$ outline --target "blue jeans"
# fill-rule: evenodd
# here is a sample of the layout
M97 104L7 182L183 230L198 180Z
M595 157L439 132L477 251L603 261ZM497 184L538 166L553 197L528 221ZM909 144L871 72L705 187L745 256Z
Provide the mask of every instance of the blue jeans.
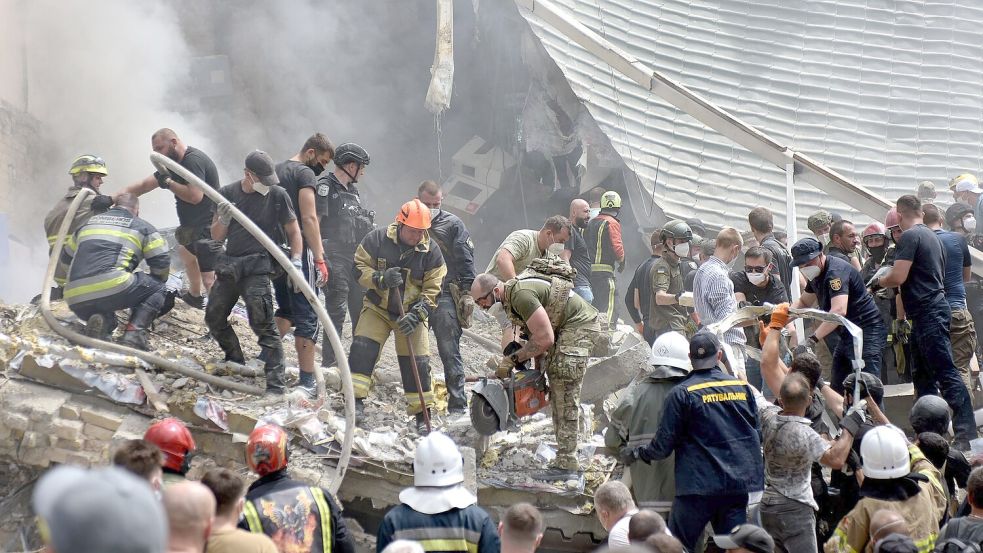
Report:
M883 358L883 352L887 337L885 325L879 319L875 324L862 328L862 357L864 364L862 371L881 378L881 369ZM840 394L844 393L843 382L848 375L854 372L852 361L854 357L852 336L847 334L840 338L833 355L830 386Z
M590 285L584 286L575 286L573 289L576 294L589 303L593 303L593 294Z
M463 332L458 320L456 307L450 293L443 289L438 297L436 310L428 319L435 336L440 359L444 368L445 382L449 394L448 403L448 411L459 411L467 409L467 401L464 389L465 378L462 358L460 352L460 342Z
M747 522L748 493L742 494L719 494L710 496L694 495L677 495L670 510L668 526L673 536L680 540L687 551L693 551L707 523L710 522L716 534L728 533L736 526Z
M951 315L947 304L943 301L937 306L932 306L912 317L913 329L911 334L912 368L911 373L916 394L919 398L924 395L938 395L941 387L941 394L953 411L953 425L957 441L968 441L978 437L973 410L969 393L952 358L949 329Z

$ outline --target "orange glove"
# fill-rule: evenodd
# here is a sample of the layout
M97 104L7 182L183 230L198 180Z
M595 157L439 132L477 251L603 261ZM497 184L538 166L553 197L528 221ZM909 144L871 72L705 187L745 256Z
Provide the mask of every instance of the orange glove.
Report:
M780 330L788 324L789 320L789 303L783 303L776 306L772 311L769 326L770 329Z

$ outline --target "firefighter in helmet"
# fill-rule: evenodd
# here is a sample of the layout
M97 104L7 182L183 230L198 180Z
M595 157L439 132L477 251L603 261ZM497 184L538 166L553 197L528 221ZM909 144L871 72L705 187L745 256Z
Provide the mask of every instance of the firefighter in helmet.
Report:
M608 324L613 327L615 323L615 270L623 273L625 266L625 252L622 236L621 224L618 217L622 206L622 200L617 192L610 190L602 195L600 202L600 211L598 216L591 219L585 233L585 237L592 261L590 281L594 297L593 305L599 312L607 317Z
M164 457L163 472L163 484L165 488L170 485L184 480L190 467L191 459L196 447L193 437L183 422L176 418L166 418L151 425L145 433L143 440L155 444L161 451Z

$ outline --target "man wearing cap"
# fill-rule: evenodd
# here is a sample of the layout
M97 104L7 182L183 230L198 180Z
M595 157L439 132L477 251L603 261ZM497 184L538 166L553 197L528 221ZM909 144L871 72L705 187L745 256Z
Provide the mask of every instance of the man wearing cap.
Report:
M49 551L59 553L164 553L168 537L168 524L164 509L147 482L119 467L106 467L88 470L73 466L64 465L52 469L40 478L33 492L32 503L38 518L39 532Z
M817 307L824 311L843 316L859 327L863 331L862 347L863 371L879 376L886 335L886 330L880 314L857 269L848 262L836 257L824 254L820 242L813 237L805 237L796 242L791 249L793 263L808 282L800 298L793 304L794 308ZM837 333L839 340L833 354L831 385L839 393L843 392L842 383L847 374L853 370L852 360L856 362L852 337L846 327L823 321L803 343L814 350L817 343L829 334Z
M934 204L937 196L935 185L932 181L926 181L928 180L919 182L916 191L916 196L925 204Z
M477 505L477 497L464 485L463 458L455 443L443 433L434 432L417 442L414 458L414 486L403 490L399 495L400 505L395 506L386 513L378 529L376 548L377 553L382 552L391 542L402 539L417 541L428 552L479 553L497 553L502 546L494 524L488 514Z
M902 302L906 313L916 331L911 333L911 372L916 395L939 395L939 391L954 412L953 423L956 436L953 446L963 451L969 450L969 441L978 437L970 396L953 360L950 335L951 311L944 292L945 255L943 245L938 236L923 223L923 213L920 201L912 195L904 195L897 200L897 210L900 217L900 226L903 232L897 242L896 257L893 268L880 270L887 273L873 277L871 285L889 288L900 287Z
M211 335L223 349L226 361L245 362L239 340L228 319L240 296L245 304L250 327L256 335L261 349L260 359L265 363L267 393L284 393L284 365L282 344L273 315L273 298L271 288L271 277L275 269L275 262L269 252L232 216L232 205L277 243L280 231L286 235L290 248L290 258L294 267L302 272L302 235L287 191L279 186L272 159L267 153L257 150L249 154L245 160L244 179L223 187L220 192L226 201L217 206L211 228L212 239L217 242L225 241L225 252L218 256L216 267L217 278L211 292L204 319Z
M754 553L773 553L775 546L772 537L762 528L752 524L742 524L733 528L730 533L713 535L714 543L719 547L726 550L741 553L747 552ZM796 553L806 553L802 551ZM788 550L782 549L783 552Z
M819 210L808 217L807 222L808 229L813 233L815 237L824 247L828 244L831 227L833 222L831 214L825 210Z
M657 434L647 445L623 451L621 458L628 466L639 460L650 463L676 453L675 480L676 493L670 513L669 529L692 552L707 522L711 522L716 532L722 532L746 521L746 511L749 492L763 489L763 466L756 401L749 385L725 373L721 367L723 351L714 333L700 331L690 341L689 355L693 370L690 375L671 391L666 400Z
M964 173L957 176L952 179L949 184L949 189L953 192L953 197L956 202L962 202L970 205L973 209L973 213L976 221L983 219L983 189L980 188L977 178L973 175L968 173ZM983 229L978 227L974 230L976 234L983 234Z

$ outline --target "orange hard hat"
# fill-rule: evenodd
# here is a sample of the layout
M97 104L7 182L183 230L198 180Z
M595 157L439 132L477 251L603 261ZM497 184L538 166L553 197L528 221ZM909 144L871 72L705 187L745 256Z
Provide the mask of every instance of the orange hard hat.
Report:
M246 447L246 462L250 469L261 477L280 470L286 467L288 462L287 447L288 435L283 429L276 425L268 424L254 429L249 436Z
M396 222L419 230L425 230L430 228L431 224L431 214L429 209L423 202L415 198L404 204L400 209L396 217Z
M196 447L193 437L183 422L176 418L166 418L151 425L145 433L144 440L154 444L161 450L164 456L164 462L163 467L182 473L187 472L190 459L188 453L194 451Z

